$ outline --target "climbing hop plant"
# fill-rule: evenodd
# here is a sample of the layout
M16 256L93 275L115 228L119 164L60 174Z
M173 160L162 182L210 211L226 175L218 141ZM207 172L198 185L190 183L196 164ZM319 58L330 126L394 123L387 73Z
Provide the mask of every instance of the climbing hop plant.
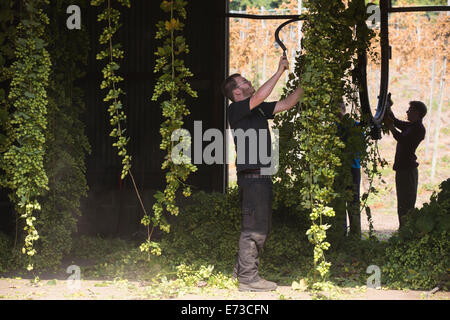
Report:
M306 233L309 240L314 245L314 267L323 280L328 276L331 264L326 260L324 252L332 246L327 239L327 231L331 226L331 218L335 216L333 205L341 190L336 190L336 179L342 167L346 166L344 153L345 145L339 136L338 129L340 107L339 102L343 100L349 104L358 105L355 96L357 87L353 85L351 75L358 48L368 48L368 33L359 38L355 36L355 21L360 18L365 22L366 16L364 2L359 0L349 1L346 6L341 0L311 1L303 1L306 10L305 19L302 29L302 51L297 55L295 69L285 90L285 95L301 84L304 91L302 102L295 108L275 118L275 125L280 131L280 169L275 180L275 187L281 189L275 202L284 202L288 206L294 206L299 198L312 223ZM362 12L361 17L354 15ZM361 157L365 157L365 153L361 152Z
M117 74L120 67L117 61L124 58L124 52L121 48L120 43L113 44L113 37L121 26L120 21L120 11L112 7L115 4L130 8L131 4L130 0L92 0L91 5L95 6L106 5L104 11L98 15L98 22L105 21L106 25L99 39L100 44L105 46L104 50L97 54L97 60L108 60L107 64L102 70L104 78L100 87L102 89L109 89L108 94L103 100L110 103L108 110L110 117L110 123L113 129L109 135L117 140L112 145L118 149L118 154L122 159L122 169L121 178L122 180L129 174L144 213L144 221L148 216L131 170L131 162L132 158L128 153L126 147L130 140L125 134L126 130L125 127L126 117L120 97L120 96L126 93L117 85L125 79ZM152 232L150 231L149 224L147 224L148 242L150 242Z
M49 3L48 0L24 0L24 9L17 30L15 46L15 60L12 65L12 78L8 100L12 107L7 126L7 136L10 143L0 162L5 174L3 184L13 190L9 197L15 205L17 211L25 221L24 229L27 233L22 251L29 256L28 270L32 270L33 266L31 258L36 252L32 245L39 237L35 224L36 219L35 212L40 210L41 206L37 199L48 187L48 179L44 167L45 133L47 125L47 94L46 89L48 85L51 62L43 37L45 26L49 23L47 15L43 11L43 6Z
M8 138L6 134L9 115L10 105L8 99L8 90L5 90L8 86L13 76L12 68L8 62L14 59L14 48L15 50L14 41L16 30L15 26L13 23L19 13L13 9L14 1L2 1L0 4L0 10L3 14L0 17L0 93L0 154L6 150L9 144Z
M172 138L173 133L180 129L184 123L182 119L190 113L185 103L184 95L198 97L186 79L193 75L181 59L181 55L189 52L185 39L182 35L184 25L182 20L186 18L186 1L180 0L172 1L162 1L160 7L168 16L168 20L157 22L157 29L156 38L162 42L155 53L157 57L154 72L160 74L154 90L152 101L162 99L161 106L162 114L165 119L161 126L160 131L162 136L161 149L167 151L162 167L163 170L167 170L166 177L166 187L163 192L159 191L155 194L156 202L153 207L153 218L145 217L142 222L146 225L151 223L166 232L170 232L170 227L163 215L164 210L173 215L178 215L179 209L176 204L176 193L179 188L183 187L183 195L187 197L191 192L190 188L186 183L189 174L198 170L184 154L182 162L173 158L174 142ZM189 145L190 141L185 137L179 137L182 144ZM145 248L149 248L149 242Z
M39 198L41 209L36 226L39 231L40 239L35 245L39 253L35 258L34 263L36 269L50 268L59 266L64 255L70 253L72 242L72 236L77 228L77 219L81 214L80 206L82 198L87 196L88 188L86 178L85 155L91 150L84 128L86 127L80 117L85 113L84 92L76 83L85 76L89 47L87 29L83 25L80 30L69 30L60 27L65 25L67 17L66 10L72 4L72 0L54 0L45 8L50 21L46 29L45 39L48 44L47 48L52 60L52 67L47 92L48 98L47 113L46 146L44 160L44 165L48 178L49 191ZM81 11L85 11L89 4L89 0L81 0L77 2L81 7Z
M90 5L95 6L105 5L104 11L99 14L97 20L100 22L104 21L106 25L99 39L100 44L104 45L104 49L96 55L97 60L107 60L107 64L102 70L104 78L101 84L100 89L110 89L103 101L110 103L108 110L110 117L110 123L113 129L109 135L116 139L113 145L118 149L118 154L122 159L122 168L121 179L125 178L131 167L131 157L128 153L126 148L130 139L125 135L126 129L123 127L126 121L126 117L120 97L124 92L118 85L124 78L116 74L121 67L117 61L124 58L124 51L120 49L121 47L120 43L113 44L113 38L120 27L120 11L112 7L113 3L118 3L123 6L130 8L131 6L130 0L92 0Z

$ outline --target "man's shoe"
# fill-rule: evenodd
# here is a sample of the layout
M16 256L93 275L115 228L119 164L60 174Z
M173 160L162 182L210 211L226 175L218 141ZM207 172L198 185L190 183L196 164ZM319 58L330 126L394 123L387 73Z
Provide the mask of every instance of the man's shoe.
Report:
M277 286L278 285L274 282L269 281L262 279L258 280L258 281L250 283L239 283L239 291L263 292L276 290Z

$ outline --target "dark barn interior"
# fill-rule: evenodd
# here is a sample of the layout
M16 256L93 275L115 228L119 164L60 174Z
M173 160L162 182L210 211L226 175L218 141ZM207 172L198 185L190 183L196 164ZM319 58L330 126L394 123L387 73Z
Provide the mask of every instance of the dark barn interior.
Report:
M88 29L90 50L86 76L78 85L84 89L86 109L84 120L87 135L92 151L86 158L87 178L89 188L88 195L82 202L82 215L78 220L78 233L83 234L110 236L130 236L143 227L140 223L143 213L129 176L121 182L121 160L110 136L111 129L106 103L102 101L105 93L100 87L102 76L101 70L105 62L96 60L96 54L101 50L98 41L102 26L96 21L99 8L89 7L82 11L82 25ZM130 9L122 8L122 27L119 31L116 41L120 42L125 52L125 59L119 62L121 66L120 74L125 80L120 84L126 95L121 98L127 114L127 133L131 140L127 149L132 158L132 171L147 211L151 211L154 191L163 189L165 185L165 174L161 169L164 153L159 147L161 140L159 130L162 118L159 102L150 101L158 75L153 72L155 57L154 53L160 43L155 39L156 23L165 18L165 14L159 7L159 1L133 1ZM224 16L227 6L228 0L215 0L213 1L190 1L187 7L188 16L185 22L184 35L191 51L184 57L185 63L194 75L189 81L193 89L197 91L199 98L187 99L186 104L192 113L186 118L184 128L193 134L193 121L202 121L203 131L209 128L216 128L223 131L225 127L225 100L220 91L220 85L227 73L227 22ZM227 181L227 171L225 165L197 165L199 170L190 176L188 183L196 190L224 192ZM2 190L0 208L0 229L10 234L15 228L15 215L7 196L8 190Z

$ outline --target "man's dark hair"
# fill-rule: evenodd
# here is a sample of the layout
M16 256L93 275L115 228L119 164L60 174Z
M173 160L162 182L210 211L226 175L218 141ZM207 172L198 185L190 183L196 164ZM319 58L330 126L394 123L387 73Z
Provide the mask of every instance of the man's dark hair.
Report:
M234 102L233 90L236 89L237 85L235 78L241 76L240 74L236 73L231 75L225 79L222 85L222 91L224 95L225 96Z
M419 113L419 115L421 118L422 119L424 118L427 112L427 108L425 104L423 102L419 101L409 101L410 107L411 107Z

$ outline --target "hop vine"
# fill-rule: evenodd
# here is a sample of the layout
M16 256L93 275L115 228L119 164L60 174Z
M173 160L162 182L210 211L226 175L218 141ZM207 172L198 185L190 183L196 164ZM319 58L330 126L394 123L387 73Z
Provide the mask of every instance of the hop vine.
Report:
M172 1L162 1L160 7L162 11L168 14L168 20L157 22L157 32L155 38L162 41L155 54L158 58L153 72L160 74L151 100L156 101L162 97L167 98L161 104L162 114L165 119L161 126L160 131L162 138L160 149L168 151L162 164L162 170L169 170L166 174L166 187L163 192L159 191L155 194L156 202L153 206L153 216L143 219L143 224L147 225L151 223L166 232L170 232L170 226L162 214L166 211L173 215L177 215L179 211L176 201L176 193L179 188L183 187L183 195L187 197L192 193L186 181L190 173L196 171L197 167L183 154L185 161L173 161L172 154L174 143L171 138L174 131L181 128L184 123L182 119L190 113L181 95L186 94L192 97L197 97L197 94L186 80L193 75L185 65L180 56L189 52L185 39L182 35L184 25L183 21L186 17L186 8L187 2L182 0L174 0ZM149 251L151 244L149 240L141 249ZM186 138L182 143L189 144Z
M0 81L1 86L0 91L0 154L6 151L11 142L6 133L9 129L7 128L9 124L8 120L11 109L11 105L8 99L8 91L4 88L8 88L13 75L13 71L9 61L14 60L15 42L16 29L13 25L13 23L17 18L18 12L13 8L14 2L12 1L2 1L0 4L0 10L2 14L0 17Z
M97 20L100 22L104 21L107 24L99 38L99 43L106 47L96 55L97 60L107 60L107 64L102 70L104 78L100 86L101 89L109 89L104 101L110 103L108 110L110 117L110 123L113 128L109 135L117 140L112 145L118 149L118 156L122 158L122 167L121 178L122 180L129 174L144 214L144 218L148 216L133 175L131 171L131 162L132 158L128 153L126 147L130 140L125 134L126 130L125 125L127 118L120 97L126 93L117 85L125 79L117 74L120 66L117 61L124 58L124 52L121 48L120 43L113 44L113 38L121 26L120 21L120 11L112 6L117 3L124 7L130 8L131 4L130 0L91 0L91 6L98 6L106 4L104 11L98 15ZM151 232L148 224L147 229L148 239L151 239Z
M99 38L99 42L106 48L96 55L96 60L107 60L107 64L102 71L104 78L101 84L100 89L110 89L103 100L109 104L108 109L110 117L110 123L113 129L109 135L117 140L112 145L118 149L118 154L122 159L122 168L121 179L124 179L129 172L131 167L131 157L128 153L126 147L130 140L125 134L126 129L124 127L127 118L123 109L123 105L119 97L126 93L119 87L119 83L123 81L123 77L117 75L120 66L117 61L124 58L124 51L120 49L120 44L113 44L113 38L120 27L120 11L112 7L112 3L116 2L123 6L130 8L131 6L130 0L91 0L91 6L99 6L106 3L106 7L103 12L98 15L97 21L106 23L106 26Z
M82 198L87 196L88 187L86 178L85 155L90 152L90 145L85 134L85 126L80 117L85 112L84 91L75 83L83 78L89 50L87 29L84 25L80 30L70 31L60 26L65 23L66 9L73 2L70 0L54 0L45 8L51 22L46 29L45 39L48 43L47 49L50 54L53 64L49 80L48 95L46 140L46 150L44 158L44 165L48 178L49 191L38 199L42 206L37 223L41 239L35 244L39 253L35 258L35 268L39 269L58 266L65 255L69 253L72 245L72 235L77 229L77 219L81 214L80 206ZM88 4L88 1L83 0L78 2L84 12Z
M357 52L368 48L373 34L365 25L367 15L364 1L357 0L349 1L347 6L340 0L331 1L303 1L306 11L303 27L302 51L296 58L295 70L289 77L289 82L284 92L285 96L300 84L304 90L303 100L298 106L285 113L277 115L274 122L280 133L280 169L275 180L275 187L281 189L275 203L283 203L287 206L294 206L299 198L302 206L308 214L311 225L306 234L313 247L314 265L322 280L326 279L329 274L331 263L326 260L325 253L331 246L327 234L330 228L338 230L341 226L334 221L337 199L348 197L337 184L349 182L351 159L358 153L365 170L377 171L376 143L370 141L369 121L363 118L357 97L357 84L353 83L352 70L357 64ZM339 114L340 110L339 103L342 99L351 107L351 117L361 122L361 126L354 130L353 134L364 138L347 141L347 146L338 135ZM355 20L361 25L357 32L355 29Z
M47 107L48 102L46 88L48 86L51 62L49 54L46 48L47 43L43 39L45 28L49 21L42 8L50 2L46 0L23 1L24 12L17 28L15 47L15 60L11 66L12 78L8 98L12 111L6 126L8 139L10 143L2 158L1 165L5 173L4 185L11 189L10 199L15 205L17 211L25 221L24 229L27 233L22 251L29 256L28 270L33 270L33 264L31 259L36 253L34 242L40 238L35 226L36 220L36 212L42 208L37 198L48 189L48 179L44 167L45 138Z

